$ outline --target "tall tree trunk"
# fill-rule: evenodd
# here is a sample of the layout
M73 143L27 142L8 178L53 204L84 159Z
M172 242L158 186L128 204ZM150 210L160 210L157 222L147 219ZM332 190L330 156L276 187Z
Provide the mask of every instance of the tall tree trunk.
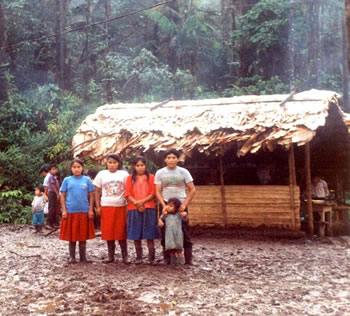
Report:
M85 29L85 46L84 51L85 49L85 55L87 60L87 64L84 68L84 82L86 86L88 85L90 78L91 74L89 73L91 72L90 65L90 57L89 59L90 53L89 36L91 29ZM89 25L91 22L91 12L90 14L91 6L91 0L87 0L86 2L85 13L86 25Z
M223 63L226 64L233 61L233 51L235 50L232 51L233 46L231 42L230 41L230 32L235 30L235 20L231 21L231 19L235 19L235 17L234 0L221 0L221 32L222 44L224 48L224 50Z
M104 90L105 88L106 99L107 103L112 103L113 97L112 91L112 87L110 75L108 70L109 66L107 58L109 51L109 24L105 22L104 26L105 34L105 66L107 70L108 74L106 78L105 79L105 83ZM111 15L111 1L109 0L105 0L105 19L110 19Z
M64 36L62 33L64 28L63 23L63 1L66 1L64 0L56 0L56 34L57 32L56 41L56 79L58 82L59 87L62 89L64 88L64 75L63 71L64 67Z
M318 88L319 79L320 61L320 25L319 21L320 1L318 0L314 0L309 3L309 22L310 30L308 44L308 64L310 65L309 84L309 88Z
M346 32L346 20L345 18L342 24L342 49L343 55L342 53L343 74L343 94L344 110L348 112L350 112L349 96L349 75L348 54L349 49L348 44L348 38Z
M350 67L350 46L349 48L350 42L350 0L345 0L345 15L346 31L347 35L348 53L348 67Z
M66 0L56 0L55 5L56 3L56 30L57 34L56 39L56 79L61 89L65 89L69 85L65 82L69 79L65 73L67 69L65 64L66 54L67 48L66 50L65 35L63 34L65 27L66 21L66 17L67 5Z
M238 51L240 63L239 70L239 76L242 78L251 76L252 74L250 70L250 66L254 61L256 57L256 53L253 49L245 47L247 46L243 42L240 46ZM259 1L257 0L239 0L238 4L239 10L239 15L244 15Z
M289 74L289 79L288 77L290 91L294 90L295 86L295 33L295 4L293 0L291 3L289 18L289 30L288 34L289 38L288 39L288 54Z
M175 73L176 71L179 66L179 60L178 51L176 43L177 40L175 36L171 38L169 38L168 51L167 61L171 71ZM184 12L181 12L181 8L177 0L167 5L172 9L179 14L174 14L172 17L173 22L177 25L178 29L181 29L183 26L183 19L179 18L184 16ZM192 1L191 1L187 4L188 10L192 10ZM186 8L183 5L182 9Z
M4 9L3 0L0 0L0 103L6 102L8 99L8 84L6 76L6 73L8 69L8 60L6 50L5 48L1 49L1 47L6 47L7 45L7 35L6 26L5 13Z

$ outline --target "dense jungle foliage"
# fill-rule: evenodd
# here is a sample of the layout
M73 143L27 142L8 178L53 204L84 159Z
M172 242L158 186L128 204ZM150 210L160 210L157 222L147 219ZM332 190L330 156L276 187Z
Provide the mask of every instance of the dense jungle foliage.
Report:
M57 163L64 176L67 172L67 163L72 158L71 141L74 132L84 118L103 103L161 101L168 98L181 99L211 98L250 94L288 93L296 87L300 90L314 88L334 90L342 94L347 88L346 54L343 49L344 37L344 2L339 0L178 0L103 23L107 20L160 3L155 0L0 0L0 222L26 222L30 217L30 205L34 186L42 182L38 169L44 164ZM88 168L93 163L87 160Z

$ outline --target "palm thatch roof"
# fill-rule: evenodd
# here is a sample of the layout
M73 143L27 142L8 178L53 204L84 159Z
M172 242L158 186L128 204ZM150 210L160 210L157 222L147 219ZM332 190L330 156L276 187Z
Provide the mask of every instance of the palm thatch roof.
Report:
M303 145L312 140L316 133L317 128L325 125L331 107L335 107L341 125L346 126L344 114L339 106L340 95L331 91L311 90L293 95L242 96L227 98L200 100L171 101L160 104L155 103L139 104L109 104L99 107L94 114L88 116L77 130L73 140L74 156L84 157L88 156L95 161L102 162L109 152L117 152L123 155L151 151L157 153L173 147L181 150L184 156L190 156L195 149L207 155L218 154L236 145L238 156L243 156L249 153L255 153L261 149L273 151L278 145L288 149L291 144Z

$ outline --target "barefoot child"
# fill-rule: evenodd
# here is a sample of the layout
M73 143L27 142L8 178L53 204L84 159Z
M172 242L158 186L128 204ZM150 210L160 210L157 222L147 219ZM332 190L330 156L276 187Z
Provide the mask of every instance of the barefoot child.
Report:
M103 262L106 263L110 263L114 262L115 250L115 241L118 240L121 250L123 261L124 264L128 264L128 258L126 236L126 209L125 190L126 180L129 174L125 171L119 169L122 167L121 158L116 154L112 153L107 156L107 170L103 170L99 172L93 182L96 188L95 195L96 213L101 216L101 239L107 241L108 255L108 259Z
M94 198L93 191L95 190L90 179L83 175L83 162L79 159L74 159L71 163L71 168L72 176L65 178L60 189L61 193L62 215L61 229L59 239L69 241L69 252L70 256L69 263L76 263L76 258L75 253L77 240L79 243L79 253L81 262L88 262L86 258L86 240L95 238L95 233L93 223L93 202Z
M158 224L161 229L165 226L165 250L169 252L170 258L170 264L183 264L184 262L183 248L184 236L182 229L182 222L186 220L187 213L180 215L180 211L181 201L176 198L169 198L168 201L166 213L160 216Z
M128 201L127 234L129 240L134 240L136 255L136 264L142 264L142 247L141 240L146 238L149 252L149 260L150 264L154 264L155 256L154 239L159 238L159 233L157 225L157 217L154 200L155 192L154 179L154 175L149 173L146 165L146 161L144 157L140 156L134 159L132 175L128 176L126 184L126 191L125 196Z
M41 231L44 223L44 210L45 204L44 191L45 191L43 186L38 186L40 187L35 188L35 196L32 203L33 223L35 230L36 233Z

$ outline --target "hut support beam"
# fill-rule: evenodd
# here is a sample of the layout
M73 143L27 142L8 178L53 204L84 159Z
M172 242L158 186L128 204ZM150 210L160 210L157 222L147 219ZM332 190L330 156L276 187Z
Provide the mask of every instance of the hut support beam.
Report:
M292 143L289 150L288 163L289 161L289 178L290 198L290 204L292 212L292 229L296 231L296 226L295 199L294 194L295 196L296 176L295 162L294 147Z
M223 219L224 225L226 228L227 224L227 217L226 200L225 191L224 176L223 157L224 150L222 149L221 153L220 154L219 168L220 176L220 184L221 200L221 204Z
M312 198L311 177L311 161L310 146L310 142L309 142L305 144L305 166L306 176L305 174L306 180L307 200L308 220L308 230L311 237L313 237L314 233L313 217Z

